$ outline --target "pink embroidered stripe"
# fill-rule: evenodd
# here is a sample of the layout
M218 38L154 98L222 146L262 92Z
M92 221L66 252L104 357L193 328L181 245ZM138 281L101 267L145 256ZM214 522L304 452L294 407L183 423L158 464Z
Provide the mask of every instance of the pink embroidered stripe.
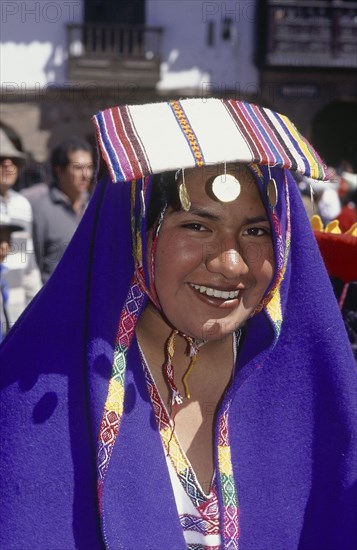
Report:
M132 145L133 149L133 153L138 162L140 166L140 174L135 175L138 178L140 178L151 173L150 162L146 154L144 146L136 130L130 114L129 106L123 106L119 107L126 130L128 138Z

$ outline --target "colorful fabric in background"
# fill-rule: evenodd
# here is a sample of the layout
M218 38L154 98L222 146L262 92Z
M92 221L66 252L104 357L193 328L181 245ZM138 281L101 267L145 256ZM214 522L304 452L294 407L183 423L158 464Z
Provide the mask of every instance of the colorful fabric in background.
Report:
M114 186L108 177L99 182L83 219L55 273L11 331L0 348L2 400L0 423L2 434L2 523L0 541L2 548L25 548L111 550L132 548L186 550L186 546L172 490L171 481L133 327L144 303L134 292L136 281L140 288L148 275L140 260L146 257L145 219L150 193L150 178L144 184L143 200L140 179L144 170L135 184L119 179ZM255 176L271 221L277 268L268 303L245 324L233 378L217 412L215 434L217 493L221 516L222 549L257 550L356 550L357 532L355 517L356 487L356 382L354 361L333 292L293 177L269 153L259 167L265 181L274 176L279 190L279 202L272 213L261 180ZM157 121L150 127L151 151L159 151L163 141ZM126 133L133 148L139 131L137 120ZM140 167L154 157L145 149L140 159ZM108 419L108 430L103 429L103 418L109 410L117 413ZM183 135L172 107L166 104L173 122ZM133 160L128 163L122 139L123 162L131 173ZM184 137L191 164L195 162L190 143ZM217 110L225 120L226 108L219 99ZM276 161L277 167L262 166L269 159ZM199 135L190 115L190 129ZM200 140L200 148L207 162L207 154ZM295 163L306 166L302 156ZM100 450L103 440L110 446ZM237 513L229 517L231 506Z
M332 283L333 287L345 325L357 366L357 223L355 223L345 232L341 232L338 220L333 220L324 228L320 217L315 215L311 219L311 223L319 248L321 254Z
M321 219L316 215L311 218L311 224L321 252L327 270L330 276L338 278L345 283L349 283L357 280L357 223L350 227L348 231L342 233L337 220L330 222L324 229Z

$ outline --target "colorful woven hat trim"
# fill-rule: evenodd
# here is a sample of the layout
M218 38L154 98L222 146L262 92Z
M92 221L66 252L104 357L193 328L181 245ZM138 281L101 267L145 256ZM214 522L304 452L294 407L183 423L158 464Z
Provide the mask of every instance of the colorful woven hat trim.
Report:
M196 98L183 100L142 105L122 106L115 107L102 111L94 117L99 145L113 181L129 181L157 173L186 168L230 162L254 163L290 169L315 179L328 180L327 168L309 143L298 131L288 118L266 108L240 101L209 98Z

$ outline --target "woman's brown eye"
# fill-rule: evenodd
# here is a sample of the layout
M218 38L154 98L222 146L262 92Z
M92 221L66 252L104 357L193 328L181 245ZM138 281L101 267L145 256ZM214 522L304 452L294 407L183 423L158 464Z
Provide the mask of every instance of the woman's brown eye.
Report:
M251 236L262 236L268 234L268 230L264 228L258 227L254 227L246 230L247 234Z
M202 224L198 223L188 223L190 224L185 224L183 227L190 229L194 231L202 231L206 229Z

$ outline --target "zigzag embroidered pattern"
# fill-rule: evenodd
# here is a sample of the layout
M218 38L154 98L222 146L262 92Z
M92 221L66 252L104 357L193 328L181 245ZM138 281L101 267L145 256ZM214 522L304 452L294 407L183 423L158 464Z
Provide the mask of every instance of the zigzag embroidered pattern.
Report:
M104 479L107 471L110 459L119 430L123 412L124 393L124 389L126 365L126 356L135 331L136 321L142 305L144 301L145 296L134 275L119 322L119 329L115 345L114 357L111 376L105 406L98 437L97 467L98 471L98 492L100 511L102 511L102 492Z
M228 402L220 419L219 429L218 452L219 475L222 487L223 507L223 533L224 547L233 550L238 550L239 528L239 509L238 500L233 473L229 440L228 425L228 418L230 402Z
M196 136L191 126L187 117L178 101L171 101L170 105L175 116L190 146L193 155L195 159L196 166L200 167L204 165L204 158Z
M107 396L98 436L97 467L98 474L97 479L98 500L100 513L102 513L102 498L103 484L119 429L123 413L124 401L124 391L127 357L127 353L134 335L138 317L145 300L144 279L141 250L142 248L141 235L137 228L135 215L136 203L137 182L133 180L131 192L131 223L132 245L135 252L136 268L120 317L118 325L118 330L114 347L114 355ZM144 193L147 187L147 181L143 181L141 186ZM141 224L141 213L137 223Z
M210 495L206 496L201 491L194 473L182 449L170 423L170 419L142 353L141 352L142 361L149 392L163 444L166 452L186 493L194 505L200 517L189 514L184 514L180 515L180 521L184 531L192 531L200 533L203 535L219 535L220 530L219 525L219 511L217 491L215 484L211 487ZM212 550L213 546L207 546L207 549Z
M207 497L201 492L197 484L194 474L191 469L170 424L170 420L168 416L164 405L153 380L147 367L143 360L146 380L148 387L159 429L166 452L170 457L173 466L176 471L181 483L185 490L189 495L195 507L198 507L207 501Z
M206 523L187 515L180 517L181 524L187 529L192 530L204 529L211 525L208 534L214 534L219 533L218 514L218 499L215 485L210 492L215 497L209 500L200 490L192 470L180 446L175 433L170 423L170 419L145 360L141 352L144 371L158 426L166 452L170 459L181 483L186 492ZM228 415L231 402L228 402L219 422L218 447L218 463L219 469L218 473L221 482L223 502L223 531L222 535L225 543L225 547L231 550L238 550L239 528L239 514L238 501L233 472L228 430ZM240 332L236 337L239 346Z
M195 516L187 514L182 514L184 515L180 515L180 523L184 530L190 531L194 531L200 533L204 535L211 534L216 534L218 527L216 523L210 522L203 518L199 518Z

